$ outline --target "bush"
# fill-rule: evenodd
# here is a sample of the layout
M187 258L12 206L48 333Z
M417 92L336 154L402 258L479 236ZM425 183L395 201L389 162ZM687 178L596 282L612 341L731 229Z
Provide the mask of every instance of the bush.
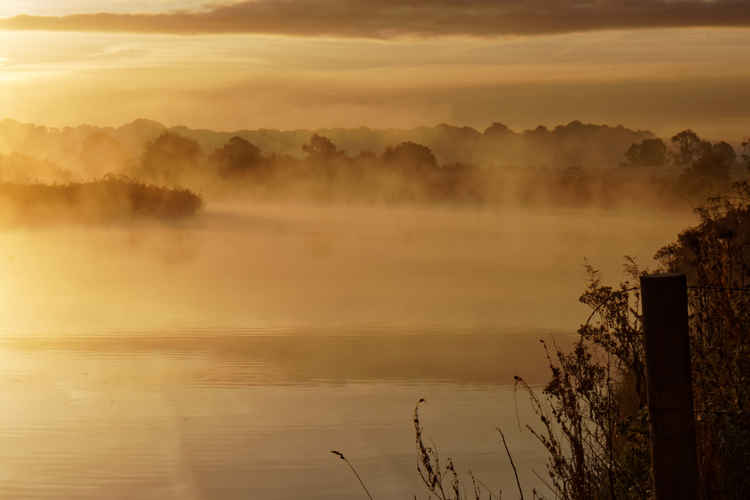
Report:
M645 389L644 337L640 307L640 291L633 283L643 272L629 259L626 268L630 277L617 287L603 286L595 269L589 268L590 282L580 300L592 308L592 314L578 330L578 341L572 353L546 347L553 376L540 398L521 380L516 381L527 388L541 421L541 429L530 428L549 453L548 470L556 496L566 499L623 498L648 498L652 493L650 453L650 434ZM656 255L662 272L682 272L688 276L690 337L692 360L693 397L696 415L701 498L737 499L750 497L750 408L750 199L750 185L738 183L732 194L711 199L699 210L700 224L681 233L676 242L658 251Z
M106 177L100 180L91 182L48 185L44 184L26 184L0 183L0 203L5 209L6 222L53 222L60 221L99 222L112 220L141 218L174 219L195 215L202 206L201 198L188 190L172 189L143 184L124 177Z

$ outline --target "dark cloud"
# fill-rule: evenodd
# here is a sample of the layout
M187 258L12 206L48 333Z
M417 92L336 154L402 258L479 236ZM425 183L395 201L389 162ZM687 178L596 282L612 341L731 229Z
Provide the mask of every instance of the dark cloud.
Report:
M407 36L425 37L455 35L482 36L557 33L609 29L663 27L750 27L750 0L484 0L253 0L229 5L217 6L198 12L183 11L158 14L124 14L102 13L71 15L58 17L20 16L0 20L0 29L197 34L243 33L380 38Z

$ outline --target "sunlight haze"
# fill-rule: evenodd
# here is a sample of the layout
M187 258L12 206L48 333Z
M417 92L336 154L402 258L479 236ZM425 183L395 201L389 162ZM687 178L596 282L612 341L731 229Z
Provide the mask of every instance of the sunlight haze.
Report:
M0 0L0 499L22 500L316 500L389 499L737 500L750 490L750 0Z
M266 127L283 128L356 127L361 114L368 114L368 126L407 127L447 121L481 128L499 120L520 128L566 121L573 116L587 121L617 123L671 134L685 123L705 134L740 139L750 114L750 69L746 47L750 44L750 29L706 27L579 32L566 34L401 37L391 40L329 36L303 37L280 34L150 34L60 31L0 30L0 114L20 120L59 126L86 123L114 125L145 117L176 125L227 130ZM204 2L80 2L4 2L0 13L8 18L18 14L64 16L74 13L201 10Z

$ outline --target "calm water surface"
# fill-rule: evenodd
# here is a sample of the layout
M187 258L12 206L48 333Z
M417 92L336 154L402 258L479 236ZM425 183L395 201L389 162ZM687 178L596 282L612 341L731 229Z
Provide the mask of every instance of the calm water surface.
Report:
M538 485L530 470L545 471L542 451L519 426L533 421L526 398L509 386L511 372L538 370L518 359L517 352L530 346L521 336L488 331L471 333L471 346L458 353L469 333L379 331L277 331L270 335L252 331L118 332L116 336L5 339L0 350L2 412L0 416L0 497L5 498L273 499L312 498L362 498L362 491L346 467L328 451L340 449L355 463L376 498L410 498L423 492L417 480L412 412L419 397L428 400L422 411L428 437L437 443L443 456L453 456L461 472L471 470L493 488L512 488L512 474L497 439L496 426L504 427L528 485Z

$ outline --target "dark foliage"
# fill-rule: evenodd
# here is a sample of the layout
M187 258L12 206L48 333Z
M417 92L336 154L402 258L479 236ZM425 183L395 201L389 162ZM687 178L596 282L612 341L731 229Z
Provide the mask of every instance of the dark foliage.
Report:
M705 198L706 196L719 194L727 190L731 181L731 170L736 160L737 156L732 146L725 142L712 143L701 139L691 130L686 130L672 137L672 142L677 148L673 155L673 162L684 170L676 186L677 190L688 196Z
M667 162L668 156L668 151L665 143L658 137L653 139L645 139L639 143L632 144L626 152L625 157L628 165L633 166L658 167L664 166Z
M202 206L202 199L188 190L169 189L141 183L123 177L107 177L102 180L84 183L71 183L58 185L38 184L18 184L4 183L0 184L0 199L6 222L25 222L46 223L60 221L95 222L139 218L175 219L195 215Z
M549 453L548 469L555 495L564 499L647 498L652 494L650 467L650 433L645 392L644 338L641 319L639 290L634 284L641 272L630 259L625 266L631 278L615 288L601 284L597 271L589 269L591 280L580 300L593 309L591 315L578 331L579 340L572 352L547 349L553 376L540 398L520 378L517 382L527 388L542 423L541 429L529 427ZM693 390L696 412L701 499L746 499L750 493L750 387L750 219L750 184L735 184L733 193L711 199L698 211L702 223L681 233L676 242L660 250L656 255L664 271L686 273L688 277Z
M747 474L750 466L750 184L738 182L730 195L714 198L698 211L701 218L700 224L681 233L675 243L662 249L657 255L667 270L687 273L690 286L694 287L689 295L694 394L698 425L698 448L704 497L737 499L750 497L750 478Z
M199 168L202 155L201 149L197 142L172 133L164 133L148 144L142 155L140 164L136 171L136 177L161 184L179 184L184 182L187 178L195 175Z

